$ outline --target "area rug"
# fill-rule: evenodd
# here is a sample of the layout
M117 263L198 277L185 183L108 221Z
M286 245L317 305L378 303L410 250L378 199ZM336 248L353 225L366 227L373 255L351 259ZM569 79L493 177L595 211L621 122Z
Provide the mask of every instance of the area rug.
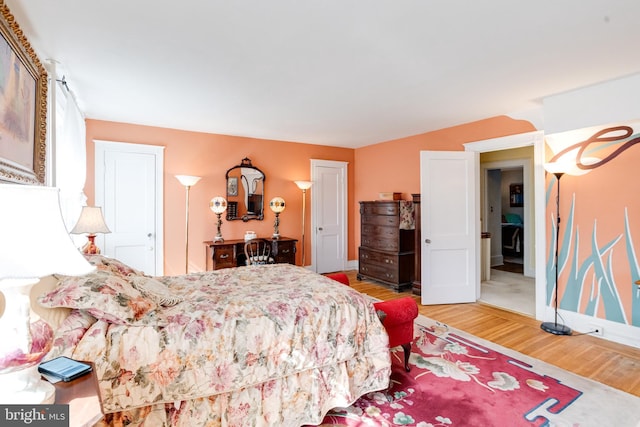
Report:
M347 408L335 408L324 418L322 426L408 426L425 427L448 426L567 426L576 427L595 426L640 427L640 398L559 369L553 366L441 324L420 315L414 331L415 338L410 359L411 369L409 373L405 372L402 361L403 353L401 348L392 349L392 369L390 389L366 394Z

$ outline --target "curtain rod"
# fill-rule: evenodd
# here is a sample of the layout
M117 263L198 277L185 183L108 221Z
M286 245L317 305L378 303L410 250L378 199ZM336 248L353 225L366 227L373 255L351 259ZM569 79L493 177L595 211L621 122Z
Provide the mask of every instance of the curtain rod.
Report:
M64 74L62 77L62 79L56 79L57 82L61 83L62 86L69 92L70 92L70 90L65 78Z

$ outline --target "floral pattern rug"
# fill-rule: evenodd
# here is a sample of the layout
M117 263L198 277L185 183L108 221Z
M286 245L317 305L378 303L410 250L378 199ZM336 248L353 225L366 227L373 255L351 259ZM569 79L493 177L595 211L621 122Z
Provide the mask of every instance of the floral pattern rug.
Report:
M323 420L323 426L411 426L422 427L455 426L565 426L636 425L638 411L624 413L630 405L626 400L638 403L640 399L584 378L565 372L545 363L503 348L509 355L496 350L496 345L460 332L428 319L427 326L416 325L414 332L415 338L410 359L411 369L409 373L405 372L402 365L403 350L399 347L392 350L393 366L390 389L366 394L348 408L337 408L329 412ZM544 373L555 371L573 376L578 384L587 388L604 388L602 397L592 396L591 400L585 398L580 390ZM612 414L592 415L603 411L591 403L603 398L611 393L615 394ZM587 400L572 412L567 410L582 400ZM603 419L614 423L602 424ZM616 410L614 401L621 407Z

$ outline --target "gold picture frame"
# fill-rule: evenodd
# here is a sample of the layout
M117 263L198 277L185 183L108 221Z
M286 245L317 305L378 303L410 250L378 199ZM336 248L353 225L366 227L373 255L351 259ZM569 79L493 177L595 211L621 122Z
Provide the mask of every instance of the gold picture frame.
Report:
M0 181L40 185L45 184L47 92L47 73L4 1L0 0Z

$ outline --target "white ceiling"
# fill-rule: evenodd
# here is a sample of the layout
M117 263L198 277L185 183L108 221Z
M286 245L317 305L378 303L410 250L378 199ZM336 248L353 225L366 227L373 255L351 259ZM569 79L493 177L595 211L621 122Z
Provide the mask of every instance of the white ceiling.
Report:
M549 0L527 1L501 0L142 0L5 0L43 62L54 58L88 118L206 132L348 147L357 147L435 130L501 114L510 114L538 107L545 96L640 72L640 0Z

